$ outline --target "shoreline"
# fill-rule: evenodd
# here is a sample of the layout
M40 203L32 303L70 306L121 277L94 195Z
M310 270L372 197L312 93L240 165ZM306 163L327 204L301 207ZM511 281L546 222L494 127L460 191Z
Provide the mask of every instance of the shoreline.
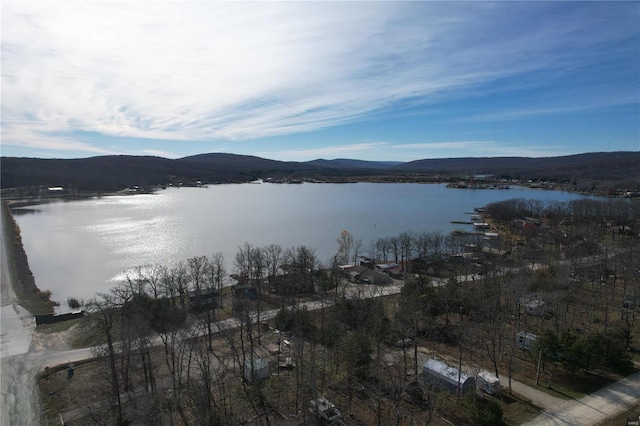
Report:
M57 196L46 196L22 197L11 199L2 199L2 215L3 251L2 256L7 258L4 262L5 268L15 295L15 299L33 315L54 314L56 303L50 300L51 291L39 289L29 265L27 254L23 246L19 228L13 216L12 208L33 206L64 201L77 201L114 196L133 196L147 193L137 192L116 191L118 192L92 193L70 196L66 194L61 194ZM560 187L542 188L537 184L514 184L512 188L544 190L551 191L573 193L582 195L609 198L624 198L612 196L607 196L590 192L571 191ZM448 189L465 189L475 191L492 191L492 188L474 188L448 187ZM443 185L445 182L392 182L395 183L417 183ZM338 184L335 182L306 182L310 184L319 183ZM358 181L362 183L392 183L390 182L366 182ZM3 304L5 302L5 292L3 288ZM504 188L496 188L500 190Z
M4 298L11 299L14 293L17 302L32 314L54 314L53 304L49 299L50 293L38 288L28 262L28 258L23 246L19 228L13 217L8 202L3 201L1 207L2 252L3 277L2 282L2 304L10 302Z

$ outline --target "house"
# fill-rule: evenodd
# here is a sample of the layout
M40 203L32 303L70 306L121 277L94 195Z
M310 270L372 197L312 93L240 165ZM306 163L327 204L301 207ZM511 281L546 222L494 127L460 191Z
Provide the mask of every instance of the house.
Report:
M356 283L375 284L380 285L389 284L391 281L389 276L377 270L373 270L362 266L354 265L346 265L340 267L343 273L348 277L349 281Z
M346 275L351 282L357 282L359 275L366 271L368 269L364 266L356 265L344 265L340 267L342 273Z
M375 269L382 272L387 272L389 271L400 267L400 265L396 263L385 263L381 264L377 264L375 265Z
M435 268L440 266L446 262L446 258L442 254L437 253L431 254L414 258L408 261L409 269L414 272L434 273Z
M387 274L392 277L398 278L398 279L402 278L402 269L399 264L395 263L386 263L382 264L378 264L374 266L374 270Z
M304 279L300 274L293 272L295 273L291 273L269 277L270 286L273 293L280 295L291 295L310 294L314 293L314 284L312 279Z
M527 350L531 350L534 346L537 339L537 335L522 331L517 333L516 338L516 347L520 349Z
M234 285L233 290L234 300L257 300L257 290L255 287L247 285Z
M473 225L473 229L478 231L481 230L486 230L490 229L490 225L488 223L484 222L474 222Z
M85 311L76 311L74 312L56 315L52 314L33 315L36 321L36 325L51 324L70 320L74 319L81 318L85 315Z
M499 249L498 248L485 246L481 250L481 252L487 255L502 257L506 256L510 253L508 251Z
M427 384L431 384L441 389L446 390L452 393L460 393L464 394L475 389L475 382L474 378L443 362L434 359L430 359L423 365L423 382Z
M189 300L189 308L192 310L197 310L214 309L218 307L219 291L212 289L203 289L199 291L192 290L188 292Z

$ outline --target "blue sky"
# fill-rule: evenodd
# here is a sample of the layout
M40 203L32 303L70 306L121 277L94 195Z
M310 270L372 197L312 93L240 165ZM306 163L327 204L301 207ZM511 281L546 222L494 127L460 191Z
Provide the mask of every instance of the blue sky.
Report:
M227 152L290 161L341 158L404 161L426 158L505 156L541 157L600 151L640 151L640 2L455 2L279 2L149 1L119 2L101 1L73 2L2 1L1 25L2 124L1 155L67 159L110 154L155 155L171 158L210 152Z

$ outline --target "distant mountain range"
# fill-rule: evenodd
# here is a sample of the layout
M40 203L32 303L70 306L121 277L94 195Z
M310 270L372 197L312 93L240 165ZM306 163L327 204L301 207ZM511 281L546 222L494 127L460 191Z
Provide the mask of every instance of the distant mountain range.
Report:
M544 158L507 157L426 159L404 163L367 161L348 159L325 160L321 159L305 162L285 162L250 156L220 153L203 154L176 159L146 156L103 156L79 159L49 159L1 157L1 188L37 186L56 186L71 187L81 191L112 191L134 186L144 187L201 181L207 183L246 182L261 178L364 181L386 180L410 181L419 176L430 176L445 180L460 179L475 175L493 175L497 178L541 180L603 187L624 188L637 191L640 187L640 152L603 152Z

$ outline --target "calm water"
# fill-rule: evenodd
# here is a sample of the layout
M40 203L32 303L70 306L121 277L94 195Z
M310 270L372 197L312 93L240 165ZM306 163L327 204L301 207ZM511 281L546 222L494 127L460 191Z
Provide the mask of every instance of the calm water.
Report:
M230 271L237 247L246 241L258 247L273 243L286 247L303 244L314 248L321 261L329 260L337 251L336 240L342 230L348 230L355 240L361 239L365 246L379 237L395 236L404 231L440 231L446 234L454 227L451 220L469 220L464 213L491 202L513 198L529 198L564 201L582 197L572 193L523 189L501 190L471 190L447 189L444 185L424 184L305 184L299 185L257 184L222 185L205 188L171 188L153 195L117 196L70 202L59 202L16 210L15 218L21 229L24 245L38 288L52 290L54 300L64 301L68 296L86 300L99 291L108 291L127 270L143 264L173 264L191 257L223 252Z

